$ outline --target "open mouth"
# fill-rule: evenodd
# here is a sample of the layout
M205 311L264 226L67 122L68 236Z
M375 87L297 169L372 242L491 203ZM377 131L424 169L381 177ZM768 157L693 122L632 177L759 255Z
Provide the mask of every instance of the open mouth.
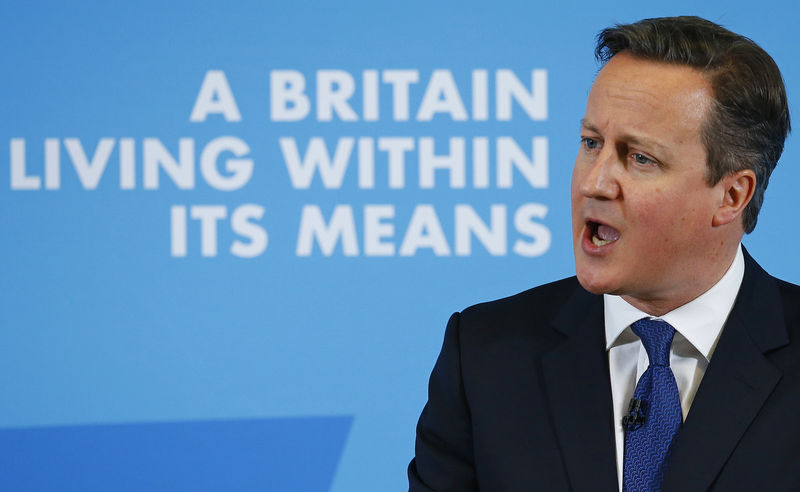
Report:
M591 234L591 242L596 246L600 247L617 241L621 235L617 230L610 226L590 220L591 221L587 221L587 227Z

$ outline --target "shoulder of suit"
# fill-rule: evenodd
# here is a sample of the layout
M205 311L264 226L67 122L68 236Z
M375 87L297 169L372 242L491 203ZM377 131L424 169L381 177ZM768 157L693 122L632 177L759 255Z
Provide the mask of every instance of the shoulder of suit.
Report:
M780 279L775 278L781 297L781 299L786 319L789 320L794 320L800 317L800 286Z
M781 292L786 295L793 296L800 296L800 285L795 284L778 278L773 277L776 281Z
M576 277L570 277L530 289L511 296L471 306L461 312L462 322L477 323L490 323L494 325L505 322L511 322L523 320L551 320L575 295L588 297L599 297L585 291L578 282Z
M785 319L789 321L797 320L800 316L800 286L773 276L761 267L749 253L745 248L745 276L750 271L756 278L767 279L767 282L772 282L777 287ZM767 284L760 284L761 288L758 292L763 295L763 286Z

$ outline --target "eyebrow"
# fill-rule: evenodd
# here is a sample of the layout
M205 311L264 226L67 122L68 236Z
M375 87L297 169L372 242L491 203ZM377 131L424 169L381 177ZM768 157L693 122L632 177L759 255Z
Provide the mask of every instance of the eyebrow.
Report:
M668 147L653 140L648 138L631 134L621 134L621 140L635 145L652 148L660 153L667 152L668 154ZM589 131L600 134L601 132L590 122L583 118L580 121L580 127Z

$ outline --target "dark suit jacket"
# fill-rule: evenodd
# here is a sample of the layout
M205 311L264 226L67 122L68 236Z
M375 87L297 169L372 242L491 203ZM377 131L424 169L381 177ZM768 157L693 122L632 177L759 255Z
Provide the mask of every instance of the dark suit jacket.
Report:
M429 398L417 426L416 456L408 470L411 491L618 491L610 383L604 332L602 297L584 291L573 277L492 302L476 305L452 316L447 327L443 347L430 379ZM800 491L800 287L772 278L745 252L745 274L738 296L672 453L670 465L663 484L663 491L738 490Z

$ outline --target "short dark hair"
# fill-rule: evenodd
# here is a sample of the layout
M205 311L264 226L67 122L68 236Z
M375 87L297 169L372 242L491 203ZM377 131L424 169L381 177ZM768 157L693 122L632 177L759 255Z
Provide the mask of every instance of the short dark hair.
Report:
M750 39L732 32L708 20L693 16L645 19L631 24L618 24L599 33L595 51L596 60L603 64L622 51L647 60L684 65L694 68L706 76L712 87L714 102L704 124L701 137L707 153L708 168L706 179L709 185L714 185L725 176L743 169L752 169L756 176L756 186L752 199L743 212L743 225L745 232L750 233L754 229L771 172L777 164L790 128L790 119L784 82L776 63L763 49Z

